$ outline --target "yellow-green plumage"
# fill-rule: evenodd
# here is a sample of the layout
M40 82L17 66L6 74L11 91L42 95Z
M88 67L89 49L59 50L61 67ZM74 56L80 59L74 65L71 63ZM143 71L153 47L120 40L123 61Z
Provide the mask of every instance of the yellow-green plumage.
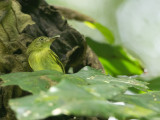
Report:
M59 58L50 48L51 43L53 42L55 38L50 38L42 36L43 37L36 38L29 46L27 50L28 55L29 53L28 61L31 67L34 71L45 70L57 70L57 71L65 73L65 71L63 65L60 61Z

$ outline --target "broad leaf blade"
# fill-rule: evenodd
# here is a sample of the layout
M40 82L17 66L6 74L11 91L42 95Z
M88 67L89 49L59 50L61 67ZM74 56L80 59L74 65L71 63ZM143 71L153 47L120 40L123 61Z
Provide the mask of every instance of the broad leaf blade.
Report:
M67 75L66 75L62 73L57 71L47 70L41 70L43 71L29 72L23 72L13 73L2 75L0 77L3 81L3 86L12 85L17 85L21 87L21 88L34 94L39 93L39 92L48 90L51 86L58 84L60 81L65 79L75 84L83 85L88 83L83 79L75 76Z
M73 74L63 74L57 71L44 70L42 71L30 72L10 73L12 74L1 75L0 78L3 80L3 84L1 84L5 86L8 85L17 85L21 87L23 89L32 93L39 93L39 92L48 90L51 86L58 84L61 80L66 80L83 87L90 92L90 93L99 95L104 97L105 98L111 98L115 96L116 95L123 93L127 90L128 87L134 87L141 90L146 90L147 88L146 84L147 83L138 81L132 78L116 78L109 76L104 75L100 70L97 70L90 67L85 67L77 73ZM107 91L107 94L105 94L105 91Z
M56 85L61 79L61 75L63 75L59 72L55 71L51 71L45 70L45 71L29 72L25 72L13 73L0 76L1 79L3 79L3 84L2 84L3 86L10 85L17 85L21 87L23 89L32 93L39 93L40 91L44 91L48 90L51 86Z
M130 78L127 77L115 78L104 74L99 70L94 69L90 67L85 67L78 72L79 73L65 75L65 74L55 71L46 70L42 71L33 72L13 73L0 76L4 82L3 85L19 85L21 88L34 93L32 96L24 97L25 98L15 99L10 101L11 108L17 113L17 117L24 120L33 119L42 119L52 115L54 116L63 114L67 115L88 116L98 116L106 118L110 116L114 116L118 118L122 119L130 117L135 118L139 118L147 116L153 116L157 114L157 112L149 109L145 107L141 106L135 104L117 105L113 102L114 98L119 98L116 96L120 96L130 87L134 87L143 90L147 89L146 83L138 81L130 77ZM115 100L118 102L127 102L120 98ZM46 90L49 89L49 91Z
M118 77L118 78L110 76L111 75L105 75L98 70L88 67L85 67L78 72L79 73L71 74L71 75L79 77L87 81L88 85L93 85L104 84L102 85L108 84L113 85L113 84L118 86L122 86L127 88L130 87L134 87L141 90L146 90L149 88L146 85L148 84L145 82L139 81L132 77ZM97 70L97 74L96 72Z
M132 105L128 106L124 106L116 105L105 100L104 98L95 96L91 94L82 88L65 80L65 81L60 82L56 87L51 87L49 91L47 92L43 92L38 95L35 95L26 97L19 99L15 99L10 101L11 108L17 113L17 117L20 119L26 120L31 119L41 119L52 115L54 116L63 114L68 115L89 116L98 116L102 117L107 118L110 116L114 116L118 118L137 117L143 117L147 116L152 115L154 114L152 110L146 109L142 107L133 107ZM140 113L145 112L145 115Z

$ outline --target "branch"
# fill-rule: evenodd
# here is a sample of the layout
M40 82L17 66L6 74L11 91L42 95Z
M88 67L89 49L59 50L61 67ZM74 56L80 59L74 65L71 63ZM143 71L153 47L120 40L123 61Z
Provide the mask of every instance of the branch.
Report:
M59 6L54 6L62 15L63 16L68 19L71 19L79 21L85 21L94 22L96 21L92 18L88 16L74 10L67 8Z

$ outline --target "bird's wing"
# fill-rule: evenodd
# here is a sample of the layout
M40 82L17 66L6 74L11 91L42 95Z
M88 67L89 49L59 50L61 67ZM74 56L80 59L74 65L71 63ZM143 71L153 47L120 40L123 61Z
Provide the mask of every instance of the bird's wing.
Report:
M65 70L63 65L60 61L58 56L51 50L49 50L49 53L50 55L54 60L61 68L63 72L64 74L65 72Z

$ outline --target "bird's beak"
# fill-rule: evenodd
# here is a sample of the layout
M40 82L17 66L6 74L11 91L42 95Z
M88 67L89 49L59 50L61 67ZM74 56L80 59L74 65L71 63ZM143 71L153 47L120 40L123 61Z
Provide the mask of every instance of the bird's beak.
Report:
M60 38L60 35L57 35L53 37L50 37L50 42L53 42L56 38Z

